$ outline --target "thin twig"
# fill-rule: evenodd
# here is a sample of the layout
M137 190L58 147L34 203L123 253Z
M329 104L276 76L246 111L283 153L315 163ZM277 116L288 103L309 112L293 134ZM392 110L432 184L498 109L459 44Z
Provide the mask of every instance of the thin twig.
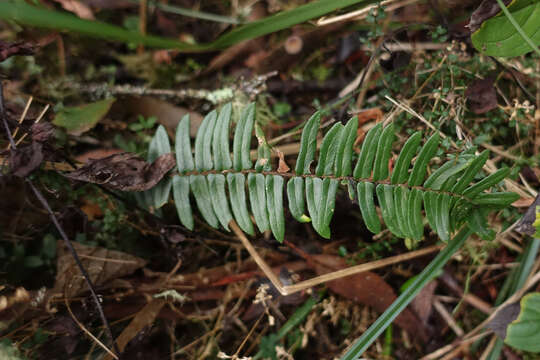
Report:
M282 295L286 296L323 283L349 276L362 272L369 271L386 266L419 257L440 250L444 246L438 245L419 250L367 263L354 266L318 276L293 285L283 285L271 268L258 253L234 220L230 221L229 226L241 241L245 248L253 258L261 270L267 277L274 286Z
M86 334L97 344L102 348L110 355L115 359L118 360L118 356L109 349L97 338L88 330L86 328L78 319L74 314L71 309L68 300L68 298L65 298L65 304L68 311L71 316L73 321L77 324L82 331Z
M86 270L82 264L75 249L48 203L46 199L29 178L25 178L25 180L49 215L51 219L71 253L85 280L90 290L93 299L96 304L97 308L106 331L111 340L115 354L120 354L102 307L91 280ZM7 118L4 107L3 87L0 81L0 115L5 128L8 139L13 151L16 150L16 145L8 125ZM43 116L44 112L41 113L39 119Z

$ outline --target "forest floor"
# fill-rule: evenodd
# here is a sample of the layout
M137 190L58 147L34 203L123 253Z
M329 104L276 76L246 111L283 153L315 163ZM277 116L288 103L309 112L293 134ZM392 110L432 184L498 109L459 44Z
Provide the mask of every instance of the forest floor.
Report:
M319 236L310 225L296 222L285 205L285 241L279 244L269 231L246 238L286 285L330 271L392 258L389 264L283 296L273 288L236 233L210 227L195 209L193 232L180 225L173 197L160 209L144 209L131 193L69 179L64 174L88 161L123 152L135 153L146 159L149 144L159 125L163 125L173 142L176 127L184 115L190 114L192 139L206 113L231 101L234 112L254 101L258 125L273 148L272 165L293 168L300 148L300 129L316 110L323 110L323 133L334 123L358 119L354 151L359 152L367 130L391 117L396 128L391 165L410 134L420 129L426 137L437 131L444 135L438 158L465 150L490 151L490 167L512 169L506 187L521 197L510 206L489 216L491 241L473 236L362 356L369 359L486 359L496 346L497 335L488 331L474 338L469 336L504 299L503 286L529 249L531 239L515 230L515 225L534 201L540 182L540 63L536 54L507 58L484 57L471 44L468 22L476 1L450 1L399 1L344 20L328 18L325 26L314 20L214 51L192 52L159 49L128 42L107 41L79 34L25 26L9 21L0 22L0 71L3 90L2 104L14 139L32 151L14 160L2 125L0 155L0 359L113 359L115 351L99 310L58 228L62 228L89 274L123 359L337 359L371 325L434 257L441 240L426 227L422 241L402 240L386 230L374 235L365 227L357 202L350 200L345 185L337 193L330 240ZM203 19L177 14L169 8L144 7L145 1L46 1L45 6L87 19L96 19L128 29L193 43L208 43L235 26L224 20L254 21L304 4L300 1L231 2L178 0L159 3L221 15L227 19ZM506 359L540 359L537 355L504 346L495 351ZM38 190L58 221L57 227L34 190ZM44 124L45 141L37 140L36 121ZM257 149L255 136L250 149Z

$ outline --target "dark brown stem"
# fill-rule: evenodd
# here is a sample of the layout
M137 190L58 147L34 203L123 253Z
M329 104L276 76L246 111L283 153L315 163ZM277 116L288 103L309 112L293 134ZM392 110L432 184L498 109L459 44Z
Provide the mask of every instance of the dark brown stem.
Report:
M72 255L86 282L88 286L99 313L107 334L111 340L113 348L115 354L120 354L120 352L115 341L109 324L106 318L100 301L94 288L94 286L75 249L48 203L46 199L29 178L25 178L25 180L28 184L42 205L46 210L65 243ZM6 132L6 134L11 145L11 151L15 151L17 148L8 125L4 107L3 90L2 85L0 81L0 113Z

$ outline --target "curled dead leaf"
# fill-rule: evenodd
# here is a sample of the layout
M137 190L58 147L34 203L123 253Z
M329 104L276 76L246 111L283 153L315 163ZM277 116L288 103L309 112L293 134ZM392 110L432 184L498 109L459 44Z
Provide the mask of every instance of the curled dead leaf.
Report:
M494 109L497 108L497 97L493 78L488 78L484 79L480 79L476 80L469 85L465 92L465 96L469 102L470 108L475 114L482 114Z
M41 143L37 142L32 142L32 144L23 147L19 147L15 149L12 149L10 156L10 168L13 175L20 177L26 177L40 166L44 158L43 152L42 151L43 147Z
M114 251L99 247L90 247L73 241L73 245L79 256L82 264L87 271L91 280L96 287L98 287L108 284L113 280L130 274L147 264L143 259L118 251ZM76 296L88 290L86 282L81 275L72 255L66 247L62 240L57 243L58 254L57 261L57 274L55 284L53 289L53 293L63 293L67 298Z
M31 129L32 139L33 141L42 142L42 143L48 141L50 138L54 133L54 126L50 123L44 122L40 122L42 123L36 123L32 125Z
M143 159L132 153L119 153L100 159L92 159L81 168L65 175L70 179L93 183L100 184L112 189L124 191L145 191L156 185L175 165L174 155L171 153L160 155L152 164L148 163Z
M285 173L289 172L290 168L286 163L284 157L284 153L277 149L276 150L279 158L279 162L278 169L277 168L278 173Z
M8 58L12 56L19 55L30 55L34 54L36 47L35 45L27 42L22 41L18 41L9 43L0 41L0 62L2 62Z
M346 298L362 304L367 305L382 313L390 306L397 297L392 287L381 277L373 272L367 271L328 282L327 285L330 290ZM396 324L406 331L410 334L418 337L425 342L428 337L425 329L422 323L414 313L409 308L405 308L395 320ZM346 268L348 267L344 260L338 256L328 255L313 255L312 257L315 261L315 271L320 275L333 271Z

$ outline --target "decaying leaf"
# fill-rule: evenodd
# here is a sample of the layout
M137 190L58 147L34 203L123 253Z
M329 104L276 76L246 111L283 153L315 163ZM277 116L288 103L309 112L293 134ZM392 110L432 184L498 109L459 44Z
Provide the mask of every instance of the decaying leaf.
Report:
M523 234L531 235L535 234L536 230L533 224L536 219L536 209L540 204L540 193L529 207L517 225L516 224L515 230Z
M393 303L396 298L393 288L375 273L367 271L328 282L327 285L330 290L346 298L369 306L382 313ZM410 309L406 308L395 320L396 324L411 334L425 341L427 340L427 335L422 323ZM315 271L320 275L333 271L346 268L348 267L344 260L338 256L328 255L314 255L312 256L316 263Z
M285 161L283 152L280 151L276 149L279 159L279 165L277 171L280 173L285 173L289 172L290 168Z
M67 11L72 12L80 18L90 20L96 20L92 11L85 3L75 0L54 0L59 3L60 3L63 8Z
M93 284L98 287L108 284L112 280L131 274L136 270L144 266L146 262L142 259L122 252L114 251L99 247L90 247L73 241L73 245L79 256L84 267L87 271ZM78 268L71 254L65 245L63 241L59 241L57 245L58 252L57 263L57 274L54 287L52 293L62 293L67 297L71 297L76 296L88 290L87 285Z
M466 90L465 95L469 102L470 108L475 114L482 114L494 109L497 108L497 98L496 91L493 84L494 82L493 78L488 78L484 79L479 79L470 84Z
M70 179L93 183L100 184L112 189L124 191L145 191L156 185L163 177L168 172L175 166L174 154L170 153L161 155L152 163L148 163L143 159L132 153L119 153L101 159L91 160L81 168L65 175Z
M496 0L484 0L472 14L468 25L466 26L470 29L471 33L479 29L482 23L498 14L501 10ZM503 0L503 4L507 5L512 1L510 0Z
M2 62L8 58L12 56L19 55L30 55L34 54L35 49L35 45L27 42L22 41L18 41L9 43L0 41L0 62Z
M23 147L19 147L15 149L12 149L10 156L10 168L13 174L14 175L20 177L26 177L32 172L40 166L44 158L42 150L42 144L38 142L32 142L32 144Z
M54 128L52 124L50 123L44 122L40 122L42 123L36 123L32 125L31 129L32 139L33 141L42 142L42 143L48 141L50 138L54 133Z
M520 312L520 303L516 302L507 306L500 310L494 318L488 323L486 327L492 330L502 339L506 339L507 328L509 324L517 318Z
M144 306L135 316L128 325L117 338L116 341L120 351L123 351L128 343L141 331L148 326L152 325L156 317L159 313L161 309L168 301L161 299L153 299L149 303ZM106 355L105 360L110 360L113 358Z

